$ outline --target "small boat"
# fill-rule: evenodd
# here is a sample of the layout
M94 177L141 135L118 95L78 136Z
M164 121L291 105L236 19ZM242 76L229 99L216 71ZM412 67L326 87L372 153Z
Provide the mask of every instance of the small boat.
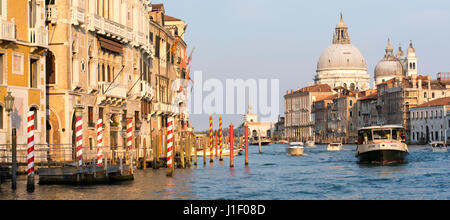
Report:
M285 140L281 140L277 143L280 144L288 144L289 142Z
M447 146L444 141L440 141L438 142L431 142L429 145L429 149L433 152L448 152L447 147Z
M409 155L409 151L407 145L404 143L405 139L405 130L402 125L387 125L385 126L376 126L361 128L358 132L358 143L356 151L356 156L359 160L358 163L380 164L383 165L395 163L405 163L407 155Z
M306 144L308 147L315 147L315 142L313 141L307 141Z
M287 154L293 156L303 156L304 152L304 144L301 142L292 142L287 149Z
M261 138L261 145L263 146L270 145L271 141L269 138ZM253 137L255 138L252 138L249 144L252 145L259 145L259 142L258 137Z
M330 143L329 145L328 143L327 150L330 151L341 151L343 148L343 144L341 143Z

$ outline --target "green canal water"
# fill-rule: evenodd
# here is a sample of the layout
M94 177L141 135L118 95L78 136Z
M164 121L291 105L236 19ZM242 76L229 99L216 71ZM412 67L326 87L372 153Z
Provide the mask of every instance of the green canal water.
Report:
M286 145L271 145L263 147L263 153L258 153L258 147L251 146L249 154L249 167L244 167L244 156L235 157L235 168L230 170L228 157L222 163L217 160L211 165L208 157L206 167L200 157L198 166L183 170L176 170L174 178L168 178L164 169L157 170L149 169L147 171L137 170L134 181L110 185L82 186L36 186L35 193L26 193L26 176L20 176L18 180L18 188L14 193L11 189L11 181L6 181L1 185L0 200L144 200L311 200L339 200L343 199L358 200L404 199L409 200L424 199L428 200L441 199L450 200L450 184L449 153L433 153L420 146L410 146L410 153L407 164L384 166L376 166L360 165L356 163L355 152L356 146L347 144L341 152L328 152L325 145L320 145L315 148L306 148L304 157L291 157L286 155Z

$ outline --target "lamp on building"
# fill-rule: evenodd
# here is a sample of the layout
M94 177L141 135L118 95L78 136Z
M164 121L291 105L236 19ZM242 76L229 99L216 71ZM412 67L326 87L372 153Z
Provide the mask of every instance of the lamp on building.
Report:
M15 98L11 95L11 91L8 91L7 94L7 96L5 96L5 110L8 114L8 116L9 116L13 109L13 106Z

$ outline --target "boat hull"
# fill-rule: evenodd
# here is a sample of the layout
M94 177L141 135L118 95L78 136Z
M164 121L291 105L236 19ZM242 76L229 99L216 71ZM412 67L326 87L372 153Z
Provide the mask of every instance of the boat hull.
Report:
M300 147L288 147L287 150L287 154L291 156L303 156L304 152L304 148Z
M358 155L358 163L363 164L381 164L386 165L384 164L402 163L406 163L407 161L407 157L409 153L405 151L393 150L376 150L374 151L369 151Z
M434 152L439 152L443 153L444 152L448 152L448 151L447 147L443 148L440 148L435 147L431 148L431 151Z

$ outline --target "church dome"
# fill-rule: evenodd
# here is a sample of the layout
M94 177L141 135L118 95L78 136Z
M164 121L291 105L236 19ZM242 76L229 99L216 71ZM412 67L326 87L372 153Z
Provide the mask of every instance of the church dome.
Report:
M317 67L317 71L332 70L367 70L365 59L361 53L356 47L351 44L333 44L325 50L322 54L319 60Z
M395 76L399 77L403 75L403 66L399 60L395 57L391 56L387 57L385 57L381 60L379 62L376 66L375 69L375 78L380 77L391 76Z
M399 77L403 76L403 72L404 72L402 63L394 56L392 47L390 43L390 40L388 40L388 44L386 50L385 48L386 53L383 59L379 61L375 68L375 73L374 71L375 79L376 83L378 84L382 82L383 80L387 80L391 78Z

